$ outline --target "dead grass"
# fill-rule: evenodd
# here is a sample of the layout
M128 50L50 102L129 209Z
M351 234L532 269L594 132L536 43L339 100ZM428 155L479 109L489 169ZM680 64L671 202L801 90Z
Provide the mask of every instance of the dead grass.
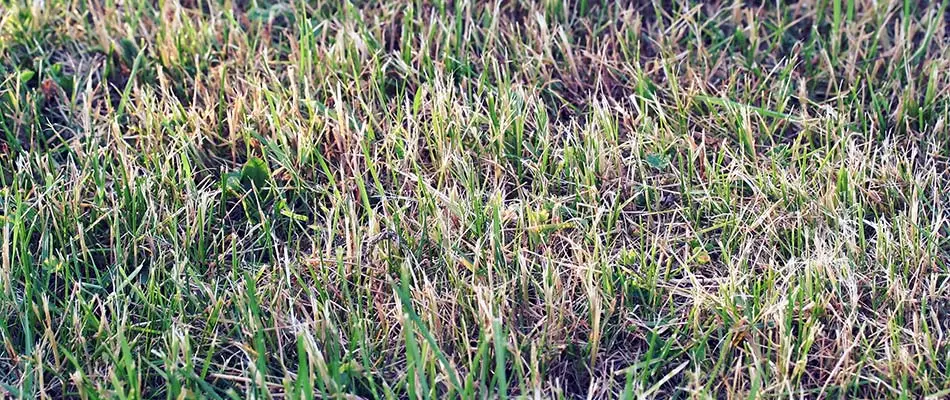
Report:
M0 341L0 384L7 395L28 398L444 398L827 398L941 398L950 394L950 293L948 79L947 3L887 1L747 2L454 1L292 2L5 0L0 8L0 211Z

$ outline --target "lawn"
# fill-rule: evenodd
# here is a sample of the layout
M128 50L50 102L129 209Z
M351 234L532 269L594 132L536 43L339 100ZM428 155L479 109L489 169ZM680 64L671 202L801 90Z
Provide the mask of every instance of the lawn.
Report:
M948 398L950 388L950 0L673 1L581 0L0 0L0 398L164 399L669 398Z

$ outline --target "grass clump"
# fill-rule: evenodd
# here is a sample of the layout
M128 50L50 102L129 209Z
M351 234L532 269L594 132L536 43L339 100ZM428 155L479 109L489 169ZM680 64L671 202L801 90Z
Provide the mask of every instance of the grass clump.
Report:
M950 238L950 134L948 130L948 2L832 0L815 2L445 1L36 1L2 0L0 24L0 393L19 398L811 398L940 398L950 395Z

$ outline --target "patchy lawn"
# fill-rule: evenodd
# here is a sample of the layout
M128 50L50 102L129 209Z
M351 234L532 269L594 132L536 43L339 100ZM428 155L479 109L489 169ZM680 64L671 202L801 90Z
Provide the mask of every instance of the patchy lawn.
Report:
M950 2L843 0L785 1L513 1L0 0L0 394L25 398L698 398L940 398L950 396L950 160Z

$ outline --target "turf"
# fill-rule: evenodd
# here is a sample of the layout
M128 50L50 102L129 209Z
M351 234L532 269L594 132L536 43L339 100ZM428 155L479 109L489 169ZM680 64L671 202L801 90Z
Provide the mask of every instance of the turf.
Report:
M948 1L838 0L788 1L539 1L1 0L0 19L0 398L190 398L945 398L950 392L950 16Z

